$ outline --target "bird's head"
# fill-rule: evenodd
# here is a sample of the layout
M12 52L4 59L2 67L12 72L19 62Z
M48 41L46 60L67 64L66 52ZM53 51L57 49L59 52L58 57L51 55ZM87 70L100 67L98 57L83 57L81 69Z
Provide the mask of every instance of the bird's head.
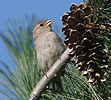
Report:
M35 26L33 30L33 34L39 34L37 35L44 33L45 32L49 32L51 29L51 24L54 22L51 20L42 20L38 21L35 25Z

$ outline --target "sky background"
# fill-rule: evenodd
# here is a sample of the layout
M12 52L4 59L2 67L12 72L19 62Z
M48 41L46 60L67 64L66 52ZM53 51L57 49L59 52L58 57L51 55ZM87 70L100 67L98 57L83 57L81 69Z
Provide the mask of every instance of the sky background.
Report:
M8 22L8 19L14 19L12 18L20 19L24 18L25 15L27 15L31 16L33 14L37 15L40 18L52 19L55 24L62 26L60 18L63 14L65 12L69 11L69 5L70 7L71 3L75 3L79 5L81 2L81 0L1 0L0 5L0 29L1 31L4 27L4 23ZM6 62L7 62L7 64L11 65L12 63L11 59L8 53L7 49L4 44L2 40L1 39L0 37L0 60L2 60ZM0 98L4 96L0 94ZM0 69L1 68L4 66L0 65ZM6 100L8 100L7 98Z

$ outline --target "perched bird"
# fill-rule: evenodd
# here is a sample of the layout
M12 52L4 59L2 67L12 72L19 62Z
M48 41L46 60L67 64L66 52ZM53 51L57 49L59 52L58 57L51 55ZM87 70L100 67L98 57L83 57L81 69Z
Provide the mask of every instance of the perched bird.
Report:
M35 53L37 57L37 59L39 63L40 67L42 70L45 75L46 73L55 62L58 58L59 57L61 56L65 49L64 45L61 40L59 36L53 31L52 32L51 25L54 22L51 20L42 20L38 21L35 25L35 26L33 30L33 36L35 48ZM57 89L62 90L62 88L60 76L61 70L57 75L52 81L52 86L55 91Z

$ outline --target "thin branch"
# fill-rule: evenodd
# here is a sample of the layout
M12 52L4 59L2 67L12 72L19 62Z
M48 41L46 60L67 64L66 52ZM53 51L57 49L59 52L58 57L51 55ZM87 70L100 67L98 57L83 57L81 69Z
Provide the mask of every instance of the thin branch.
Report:
M47 75L44 75L35 87L30 95L28 99L29 100L39 99L43 91L47 85L50 81L62 67L64 65L70 60L69 54L70 50L68 47L65 51L58 59L48 71L46 74Z

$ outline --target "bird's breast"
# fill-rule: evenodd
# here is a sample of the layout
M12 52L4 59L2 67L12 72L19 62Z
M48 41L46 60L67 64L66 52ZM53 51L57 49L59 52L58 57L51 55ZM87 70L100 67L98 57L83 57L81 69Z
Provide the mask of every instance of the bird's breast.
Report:
M52 32L51 32L49 33L37 38L34 42L35 42L35 48L37 55L36 55L41 67L44 68L46 67L44 66L48 66L49 69L52 65L58 58L63 52L64 51L64 47L62 42L59 37L58 37L56 33ZM42 64L45 63L44 65Z

